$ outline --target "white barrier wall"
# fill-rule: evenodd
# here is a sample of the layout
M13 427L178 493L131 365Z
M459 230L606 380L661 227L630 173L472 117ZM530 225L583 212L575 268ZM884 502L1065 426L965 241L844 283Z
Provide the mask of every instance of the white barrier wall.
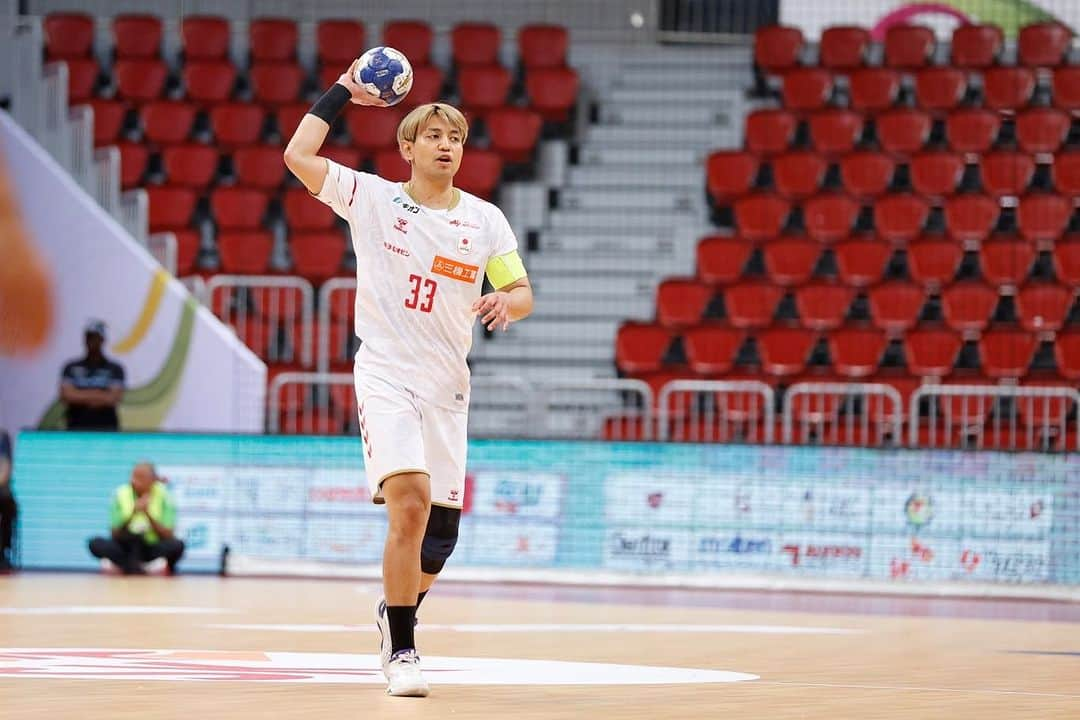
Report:
M66 362L83 356L83 329L88 318L99 318L107 322L106 355L126 368L128 391L119 412L123 429L259 432L263 429L266 367L231 331L200 305L38 145L6 113L0 112L0 171L1 215L0 264L15 256L35 258L46 271L41 283L14 291L21 275L0 272L0 321L0 334L17 325L8 320L26 315L30 308L51 307L51 312L35 313L35 332L25 332L20 342L0 342L0 428L58 427L64 415L58 401L60 371Z

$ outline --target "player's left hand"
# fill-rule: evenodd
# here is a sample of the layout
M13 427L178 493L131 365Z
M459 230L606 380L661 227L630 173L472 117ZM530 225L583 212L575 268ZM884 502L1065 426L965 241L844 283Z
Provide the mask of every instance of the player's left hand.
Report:
M475 301L472 307L474 313L482 316L481 321L489 331L494 331L497 327L506 331L510 323L509 311L510 307L510 295L506 292L496 291L482 296Z

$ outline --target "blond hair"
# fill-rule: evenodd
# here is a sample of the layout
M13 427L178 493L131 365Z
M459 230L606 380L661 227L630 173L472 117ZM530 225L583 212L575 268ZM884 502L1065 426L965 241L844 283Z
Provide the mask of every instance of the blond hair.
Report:
M468 123L461 111L450 105L443 103L429 103L418 106L409 112L400 122L397 131L397 140L399 145L404 141L414 142L420 129L425 126L434 116L441 115L453 128L458 130L462 136L462 144L467 139L468 131Z

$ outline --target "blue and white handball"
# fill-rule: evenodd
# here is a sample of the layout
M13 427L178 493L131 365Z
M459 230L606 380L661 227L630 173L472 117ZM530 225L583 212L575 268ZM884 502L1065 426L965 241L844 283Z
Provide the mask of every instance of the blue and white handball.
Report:
M405 98L411 89L413 81L413 73L410 63L403 53L391 47L378 46L370 49L361 56L359 65L355 73L355 81L369 93L384 100L389 105L395 105Z

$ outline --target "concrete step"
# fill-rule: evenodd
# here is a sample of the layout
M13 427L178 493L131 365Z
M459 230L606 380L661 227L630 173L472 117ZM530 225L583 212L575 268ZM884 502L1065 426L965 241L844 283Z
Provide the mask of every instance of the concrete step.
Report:
M701 165L713 146L691 146L657 147L651 142L644 147L628 146L620 146L590 142L583 145L579 152L579 162L583 165L609 165L626 166L631 164L639 166L644 170L653 165L669 166L673 164L684 165Z
M578 165L569 167L569 185L574 188L608 187L615 188L661 188L704 191L704 180L701 166L694 164L683 164L671 163L660 165Z
M640 65L634 64L624 65L614 87L638 88L644 91L673 88L712 90L720 88L732 93L742 94L745 88L753 83L752 67L717 63L697 65L673 62L669 65Z
M560 360L553 363L536 361L514 362L478 358L470 361L474 381L480 384L485 376L512 376L520 378L526 382L544 382L542 383L584 381L596 378L612 378L617 375L613 364L603 361Z
M715 86L702 82L689 84L683 83L676 85L669 83L646 87L626 87L614 86L601 97L602 101L624 102L629 101L644 101L652 103L665 103L675 110L690 97L697 103L717 103L731 97L732 88ZM687 90L693 90L692 94Z
M614 342L618 322L613 320L593 319L557 319L529 318L529 322L513 323L506 333L498 332L489 342L501 342L505 339L521 342L555 342L581 340L587 342Z
M588 297L561 295L555 295L537 300L532 318L599 318L621 320L633 318L647 320L655 316L655 301L653 295L643 295L637 296L592 296Z
M637 234L671 232L677 227L700 225L700 219L695 212L659 212L601 209L603 210L585 210L557 209L550 214L550 224L552 229L565 230L597 230L611 232L633 232Z
M550 273L530 271L530 280L535 291L538 303L544 301L556 294L565 295L581 299L590 298L594 296L634 296L640 293L653 294L657 282L655 278L626 278L616 275L599 275L585 282L579 277L572 277L558 272Z
M649 126L661 128L671 127L716 125L725 126L732 125L732 113L723 102L709 102L681 105L677 112L673 112L671 107L649 103L634 103L628 102L605 102L599 106L599 122L606 124L620 124L630 126Z
M644 189L568 188L559 193L559 209L613 210L632 207L638 210L669 211L673 210L682 211L701 208L705 203L703 194L695 189L648 188ZM696 168L690 167L691 172L697 176Z
M500 342L496 341L475 345L472 354L476 359L495 360L534 361L567 361L614 362L614 342L594 343L584 343L579 341L541 342Z
M633 125L594 125L590 127L584 144L588 146L599 145L603 146L622 145L628 146L627 162L633 162L637 148L665 147L690 145L705 146L709 148L725 146L731 142L735 134L732 128L728 127L703 125L699 126L672 126L664 128Z
M684 274L693 270L693 263L669 253L665 254L654 253L648 256L628 256L616 253L590 254L551 251L531 254L527 264L528 272L557 273L565 275L576 275L586 278L609 274L650 277Z
M677 257L692 256L693 247L684 247L676 241L675 234L665 229L650 233L643 232L638 228L624 232L618 232L619 228L606 228L600 231L548 230L540 232L538 239L540 253L554 252L580 254L584 256L595 254L641 258L647 258L657 255L673 255Z
M474 391L471 398L468 422L468 431L469 437L482 438L507 438L528 436L529 417L526 409L507 409L486 407Z

